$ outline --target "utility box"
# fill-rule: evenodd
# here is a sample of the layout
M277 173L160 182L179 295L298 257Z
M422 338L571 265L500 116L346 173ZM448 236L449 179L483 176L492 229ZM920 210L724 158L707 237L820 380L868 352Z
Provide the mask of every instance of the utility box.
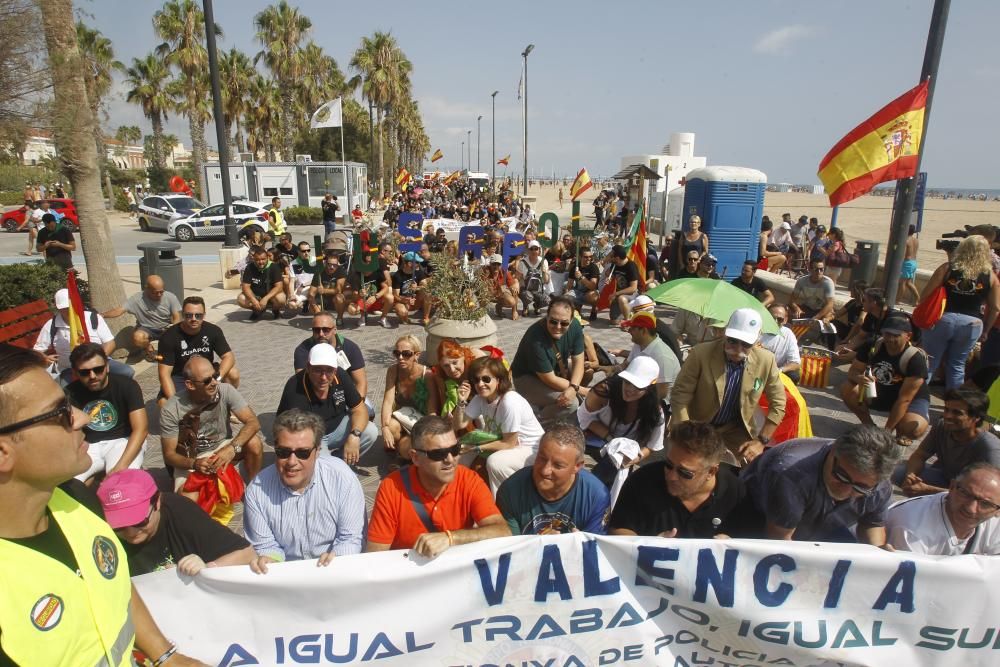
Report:
M160 241L137 244L137 248L143 252L144 256L139 259L139 271L140 283L144 288L146 280L149 275L159 275L164 283L164 289L174 294L182 302L184 298L184 284L181 258L176 256L176 251L181 248L180 243Z
M709 236L711 254L718 258L717 272L729 279L736 277L740 272L744 261L758 259L760 225L763 212L767 177L763 172L749 168L729 166L713 166L693 170L687 173L683 209L683 231L688 231L688 221L693 214L701 217L701 230Z
M870 286L874 285L878 268L879 252L880 243L869 240L860 240L856 242L855 253L859 259L859 264L851 269L851 274L850 279L852 283L861 280Z

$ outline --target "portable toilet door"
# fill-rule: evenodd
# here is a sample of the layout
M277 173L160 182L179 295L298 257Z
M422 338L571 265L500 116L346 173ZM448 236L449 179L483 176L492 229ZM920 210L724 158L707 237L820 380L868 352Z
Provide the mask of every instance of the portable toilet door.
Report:
M739 274L744 260L757 260L761 217L763 212L766 175L761 171L743 167L713 166L693 170L686 175L683 230L688 230L688 221L692 215L699 215L702 221L701 230L709 236L710 253L718 259L717 272L730 280Z

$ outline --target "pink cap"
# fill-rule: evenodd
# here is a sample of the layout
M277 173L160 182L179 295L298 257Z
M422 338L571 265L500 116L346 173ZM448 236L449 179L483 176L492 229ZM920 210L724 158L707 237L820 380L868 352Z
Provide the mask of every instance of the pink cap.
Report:
M100 484L97 493L104 510L106 521L113 529L117 529L135 525L142 522L149 515L149 501L157 492L157 487L151 475L143 469L127 469L107 476Z

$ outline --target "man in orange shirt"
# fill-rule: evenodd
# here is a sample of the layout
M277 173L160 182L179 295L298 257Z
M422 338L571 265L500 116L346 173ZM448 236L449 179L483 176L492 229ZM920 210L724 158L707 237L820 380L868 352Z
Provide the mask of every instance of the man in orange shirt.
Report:
M457 463L461 449L450 422L434 414L420 419L412 428L411 435L413 445L410 455L413 465L394 472L383 480L377 492L368 531L367 552L412 548L424 557L435 558L451 546L511 535L510 530L496 505L488 488L479 476L470 469Z

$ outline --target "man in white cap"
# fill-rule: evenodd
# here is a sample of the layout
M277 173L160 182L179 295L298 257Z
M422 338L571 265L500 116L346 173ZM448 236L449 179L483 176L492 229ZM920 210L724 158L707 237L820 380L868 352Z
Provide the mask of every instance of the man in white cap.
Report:
M671 392L672 419L679 422L691 420L708 422L714 426L738 464L745 465L761 454L784 416L785 408L785 394L773 353L756 345L760 337L762 322L761 314L752 309L743 307L732 314L725 329L724 337L695 346L682 366ZM765 423L758 433L754 424L754 415L762 393L766 394L768 403Z
M62 384L66 386L72 379L70 373L70 335L69 314L71 306L68 289L64 288L57 291L54 296L54 302L57 312L53 317L42 326L33 349L42 353L50 363L55 363L61 375ZM103 317L94 311L84 310L82 319L89 335L89 342L99 343L109 357L116 348L115 338ZM109 373L133 378L135 372L131 367L109 358Z
M598 367L609 374L623 370L637 356L646 356L655 360L659 369L659 374L656 380L656 387L659 398L668 400L670 387L679 372L680 361L667 344L657 334L658 321L652 311L640 311L633 314L632 318L623 322L621 326L628 332L633 344L631 348L610 351L617 357L626 357L623 363L610 367Z

